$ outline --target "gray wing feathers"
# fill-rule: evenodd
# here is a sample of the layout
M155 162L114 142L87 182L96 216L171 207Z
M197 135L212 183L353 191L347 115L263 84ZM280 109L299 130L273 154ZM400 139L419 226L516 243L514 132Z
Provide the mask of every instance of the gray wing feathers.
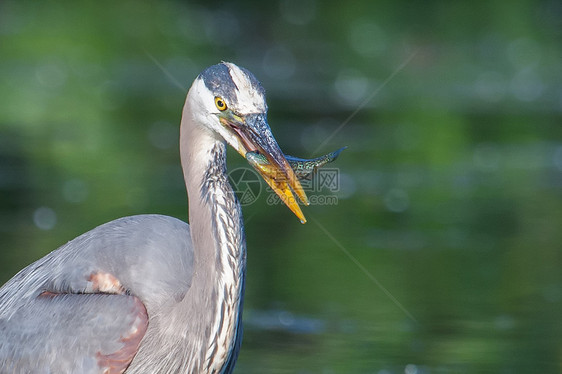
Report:
M0 320L0 373L102 373L122 372L131 361L146 330L148 318L142 303L135 296L98 294L65 294L54 296L41 296L28 306L17 311L10 320Z
M111 350L106 344L113 344L118 351L132 318L131 305L139 300L150 316L181 300L189 288L193 269L193 256L189 225L172 217L156 215L142 215L118 219L100 226L78 237L22 270L0 289L0 364L25 356L16 354L15 350L23 349L30 358L34 351L48 356L48 352L66 352L72 357L87 344L90 353L97 349ZM108 274L118 281L120 288L116 290L100 287L92 279L97 274ZM55 370L52 372L86 372L93 358L85 355L82 363L84 370ZM55 293L55 297L39 296Z

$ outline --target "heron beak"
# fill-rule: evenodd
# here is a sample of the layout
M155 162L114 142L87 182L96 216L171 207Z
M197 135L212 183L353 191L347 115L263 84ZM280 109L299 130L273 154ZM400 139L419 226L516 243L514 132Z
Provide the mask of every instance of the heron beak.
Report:
M250 163L295 215L300 219L301 223L305 223L306 220L293 193L293 191L305 205L309 205L308 199L299 181L276 141L267 122L265 114L253 114L241 117L229 111L219 116L220 122L234 134L238 141L237 150L242 156L246 158L246 152L256 152L265 155L270 164L259 167L256 163Z

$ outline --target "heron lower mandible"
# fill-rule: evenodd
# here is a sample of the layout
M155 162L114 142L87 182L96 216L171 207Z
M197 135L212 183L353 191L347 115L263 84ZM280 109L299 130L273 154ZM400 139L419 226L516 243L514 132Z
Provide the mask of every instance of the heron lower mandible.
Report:
M250 72L231 63L221 63L205 69L194 81L187 95L181 122L180 137L181 160L189 201L189 225L172 217L157 215L143 215L121 218L102 225L78 237L22 270L0 289L0 372L19 373L39 372L60 373L217 373L231 373L237 358L241 340L241 321L246 261L246 252L241 208L228 182L226 170L226 142L245 157L248 152L256 169L304 224L305 220L293 193L306 205L307 198L294 172L276 142L266 120L267 107L263 87Z

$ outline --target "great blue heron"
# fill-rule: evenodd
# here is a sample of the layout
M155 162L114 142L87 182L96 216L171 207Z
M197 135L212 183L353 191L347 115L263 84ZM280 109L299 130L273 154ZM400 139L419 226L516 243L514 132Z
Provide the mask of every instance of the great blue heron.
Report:
M238 355L242 333L241 321L246 261L246 252L241 208L228 182L226 171L226 142L243 155L247 153L252 164L303 223L304 218L293 192L306 204L306 197L296 176L276 142L266 121L267 106L262 86L250 72L231 63L220 63L206 69L196 78L188 92L182 115L180 134L181 161L189 200L189 225L175 218L159 215L140 215L118 219L100 226L76 238L22 270L0 289L0 372L29 373L155 373L231 373Z

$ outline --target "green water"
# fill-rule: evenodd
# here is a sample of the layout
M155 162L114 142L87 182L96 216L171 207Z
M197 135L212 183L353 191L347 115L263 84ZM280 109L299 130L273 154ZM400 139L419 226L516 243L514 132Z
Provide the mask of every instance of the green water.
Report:
M252 186L252 196L244 208L248 253L245 311L245 334L237 373L561 373L562 356L562 75L562 9L556 1L430 2L331 2L286 0L279 2L182 3L178 2L94 2L88 4L4 1L0 7L0 284L20 269L83 232L111 219L138 213L160 213L187 219L187 204L179 162L177 135L181 109L189 84L204 67L224 59L249 68L263 83L268 95L270 125L284 152L298 157L315 157L344 146L349 147L330 168L336 184L311 184L313 204L302 209L309 222L302 226L289 210L273 201L264 184ZM229 170L248 166L234 151L229 153Z

